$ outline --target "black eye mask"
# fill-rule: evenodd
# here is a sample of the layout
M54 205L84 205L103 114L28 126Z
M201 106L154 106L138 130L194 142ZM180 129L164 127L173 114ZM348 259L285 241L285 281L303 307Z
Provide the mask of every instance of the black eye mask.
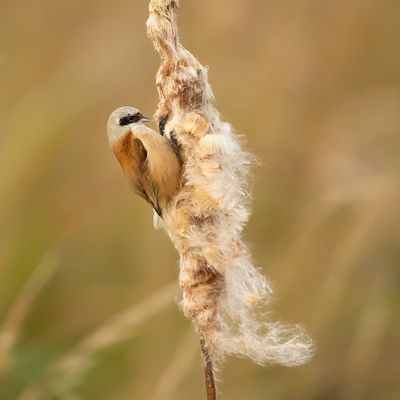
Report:
M124 116L119 119L119 124L120 126L124 126L140 121L143 117L141 113L138 112L134 114L129 114Z

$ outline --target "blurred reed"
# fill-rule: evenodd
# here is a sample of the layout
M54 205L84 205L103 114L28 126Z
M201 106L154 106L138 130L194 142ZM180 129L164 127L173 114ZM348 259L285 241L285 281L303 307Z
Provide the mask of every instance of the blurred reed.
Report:
M19 400L38 400L44 396L62 396L67 395L77 386L81 383L89 369L94 365L96 353L107 347L127 339L133 335L136 328L171 304L174 297L178 292L178 287L176 283L165 286L154 293L147 299L133 306L129 309L113 316L101 326L96 329L76 345L59 360L49 367L38 381L33 383L26 388L19 398Z
M154 394L149 398L152 400L168 400L174 398L174 393L179 385L183 380L188 372L194 360L198 358L199 350L199 346L197 338L191 327L181 341L176 349L164 371L155 384Z
M5 316L0 328L0 371L5 368L9 367L13 361L12 356L12 352L21 333L23 323L34 304L36 299L40 294L53 275L60 262L59 258L54 253L48 253L42 259L18 294L13 305Z

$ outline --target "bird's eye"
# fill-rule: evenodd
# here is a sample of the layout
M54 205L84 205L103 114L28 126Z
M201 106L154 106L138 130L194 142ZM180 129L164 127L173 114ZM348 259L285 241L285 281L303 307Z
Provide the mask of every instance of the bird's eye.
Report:
M143 117L141 113L138 112L134 114L129 114L122 116L119 120L119 124L120 126L124 126L140 121Z
M128 116L123 116L125 117L121 117L119 120L119 124L120 126L124 126L129 125L129 121Z

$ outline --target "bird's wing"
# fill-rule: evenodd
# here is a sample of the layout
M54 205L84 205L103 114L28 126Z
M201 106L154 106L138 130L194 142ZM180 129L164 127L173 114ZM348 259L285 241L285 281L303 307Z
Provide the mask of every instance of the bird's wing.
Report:
M161 209L158 203L157 194L157 187L152 181L148 172L147 151L143 143L140 139L135 137L129 132L124 138L113 146L113 150L124 172L128 178L133 191L149 203L161 217Z
M143 190L144 196L142 196L153 208L158 215L162 218L162 213L161 208L159 202L159 196L157 184L153 181L151 177L150 172L147 167L147 161L143 167L143 181L141 182Z
M158 192L157 185L152 181L148 166L147 151L143 143L140 139L132 137L131 142L131 153L140 153L140 159L141 163L137 165L140 171L135 171L131 170L132 172L128 174L130 183L132 187L133 191L149 203L153 207L155 212L161 217L161 208L159 204L158 197ZM142 157L145 155L145 158Z

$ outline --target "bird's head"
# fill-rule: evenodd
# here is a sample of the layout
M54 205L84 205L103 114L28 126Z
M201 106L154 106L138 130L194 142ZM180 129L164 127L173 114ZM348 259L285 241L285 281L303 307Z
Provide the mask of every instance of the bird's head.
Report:
M153 120L143 116L139 110L135 108L127 106L125 106L117 109L111 114L108 120L107 127L107 131L109 142L112 144L120 138L124 136L129 130L133 130L140 129L144 122L148 122Z

